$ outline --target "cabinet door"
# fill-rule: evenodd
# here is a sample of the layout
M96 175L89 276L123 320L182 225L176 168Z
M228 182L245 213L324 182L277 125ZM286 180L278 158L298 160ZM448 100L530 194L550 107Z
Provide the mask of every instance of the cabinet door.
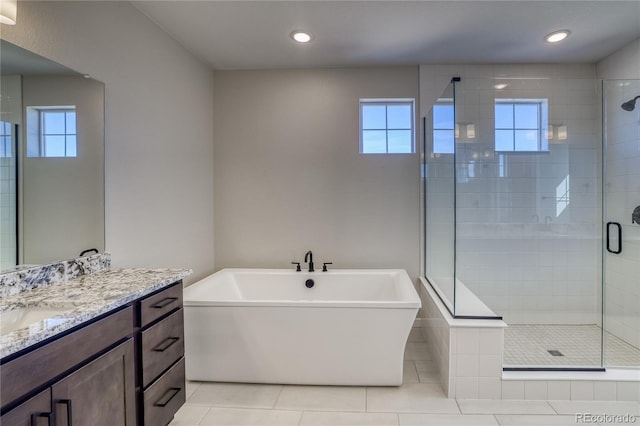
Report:
M51 393L49 388L11 410L0 417L0 425L15 426L52 426L51 417L52 417L51 408Z
M96 359L53 385L52 390L52 396L56 419L56 425L61 426L83 426L87 425L96 426L106 426L135 425L136 414L135 410L134 351L133 339L130 339Z

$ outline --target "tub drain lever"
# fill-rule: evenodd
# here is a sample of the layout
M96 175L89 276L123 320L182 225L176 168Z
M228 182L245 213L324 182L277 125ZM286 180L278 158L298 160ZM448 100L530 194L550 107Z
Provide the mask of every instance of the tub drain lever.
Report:
M640 206L637 206L634 210L632 214L632 224L635 223L639 225L640 225Z

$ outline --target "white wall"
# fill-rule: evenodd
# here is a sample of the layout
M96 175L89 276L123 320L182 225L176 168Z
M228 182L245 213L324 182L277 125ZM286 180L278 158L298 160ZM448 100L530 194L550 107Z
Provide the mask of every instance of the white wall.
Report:
M596 64L597 76L604 79L640 79L640 39L637 39Z
M211 71L129 3L107 2L20 2L18 6L18 21L16 26L2 26L1 38L105 82L106 190L106 249L113 253L113 266L168 267L189 267L196 271L191 281L213 271L213 77Z
M640 226L631 222L631 214L635 207L640 205L640 102L637 102L635 111L624 111L620 105L640 94L640 38L621 49L597 64L598 77L605 79L624 79L613 81L605 81L605 104L607 156L606 193L605 207L607 221L619 222L623 228L623 249L620 255L606 253L605 262L606 279L605 290L605 325L607 330L635 346L640 348Z
M418 67L390 68L243 71L221 71L215 73L215 164L215 231L216 269L227 267L291 267L290 261L302 261L306 250L313 250L317 267L324 261L333 261L333 268L405 268L413 278L418 276L419 228L419 155L359 155L359 98L418 98Z

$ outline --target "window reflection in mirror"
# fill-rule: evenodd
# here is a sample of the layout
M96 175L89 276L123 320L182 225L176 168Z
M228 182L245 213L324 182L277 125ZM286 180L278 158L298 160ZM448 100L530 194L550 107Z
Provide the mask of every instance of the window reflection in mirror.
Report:
M104 252L104 84L0 39L1 103L2 121L7 124L0 125L0 160L2 183L1 187L0 270L4 271L21 266L48 263L76 257L85 249L94 247Z

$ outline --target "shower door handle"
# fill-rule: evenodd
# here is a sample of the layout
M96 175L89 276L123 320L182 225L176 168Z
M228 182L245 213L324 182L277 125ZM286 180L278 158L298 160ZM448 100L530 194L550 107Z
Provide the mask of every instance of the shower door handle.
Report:
M608 222L606 225L606 247L608 252L615 254L620 254L622 251L622 227L620 223L614 222ZM611 245L610 233L610 229L612 225L617 227L618 242L618 246L617 250L612 250Z

